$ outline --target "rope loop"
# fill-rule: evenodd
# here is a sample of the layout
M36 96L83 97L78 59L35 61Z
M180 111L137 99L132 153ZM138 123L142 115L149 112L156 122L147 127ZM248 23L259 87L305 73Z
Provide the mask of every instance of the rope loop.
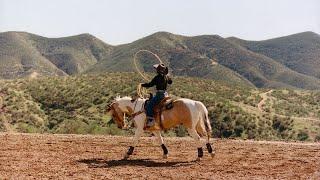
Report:
M136 70L144 80L149 82L151 80L148 77L143 74L138 67L137 61L138 57L137 59L139 53L147 52L147 53L151 54L158 60L160 64L163 63L163 62L158 55L154 53L149 50L143 49L142 49L138 51L134 54L133 61L134 65ZM147 89L141 86L142 84L140 83L137 87L137 93L138 97L142 98L146 98L148 94L147 91Z

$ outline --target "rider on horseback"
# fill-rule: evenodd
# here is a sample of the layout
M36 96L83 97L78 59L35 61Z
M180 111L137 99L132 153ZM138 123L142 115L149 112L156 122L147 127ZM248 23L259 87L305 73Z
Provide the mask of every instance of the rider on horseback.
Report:
M154 86L156 86L156 95L151 99L147 105L146 113L147 117L147 128L153 127L155 123L153 113L154 115L153 110L154 106L161 102L167 95L167 91L166 93L167 88L167 84L172 84L172 82L171 78L167 75L168 73L168 68L163 64L156 64L152 66L156 69L157 73L157 75L153 78L151 82L142 84L142 87L146 87L146 88Z

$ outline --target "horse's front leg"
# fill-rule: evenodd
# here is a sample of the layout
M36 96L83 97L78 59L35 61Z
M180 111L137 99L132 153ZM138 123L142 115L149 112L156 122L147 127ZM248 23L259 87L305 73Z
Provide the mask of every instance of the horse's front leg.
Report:
M160 131L156 131L152 133L157 137L158 142L161 147L163 151L163 158L166 159L167 159L168 155L168 150L164 143L162 136Z
M139 139L141 136L143 132L143 129L139 128L138 127L135 131L135 134L133 138L133 143L129 148L127 152L125 153L124 158L124 159L128 159L130 156L131 154L132 156L135 147L137 146Z

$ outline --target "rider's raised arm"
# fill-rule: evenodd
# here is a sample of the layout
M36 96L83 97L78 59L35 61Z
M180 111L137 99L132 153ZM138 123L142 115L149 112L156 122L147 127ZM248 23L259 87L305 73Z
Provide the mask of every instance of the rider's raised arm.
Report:
M154 86L156 83L156 77L154 77L151 82L147 83L141 84L142 87L146 87L146 88Z

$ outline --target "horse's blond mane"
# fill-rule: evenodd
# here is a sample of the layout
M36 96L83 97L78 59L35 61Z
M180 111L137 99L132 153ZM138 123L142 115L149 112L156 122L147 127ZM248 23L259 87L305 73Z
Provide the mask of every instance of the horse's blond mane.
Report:
M132 100L132 98L128 96L124 96L124 97L117 96L115 99L116 101L123 100Z

